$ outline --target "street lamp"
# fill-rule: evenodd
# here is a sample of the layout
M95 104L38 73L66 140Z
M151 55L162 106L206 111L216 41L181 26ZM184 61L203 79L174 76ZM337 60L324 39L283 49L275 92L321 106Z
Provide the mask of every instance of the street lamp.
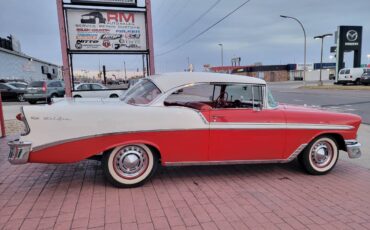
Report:
M321 60L320 64L321 62L320 67L320 80L319 85L321 86L323 85L322 78L322 71L323 55L323 50L324 38L326 37L330 37L334 35L332 34L322 34L324 35L315 36L314 39L321 39Z
M292 19L298 22L302 28L304 35L304 64L303 79L305 86L306 84L306 57L307 43L306 32L304 27L302 23L297 18L289 16L284 15L280 15L280 17L290 19Z
M219 44L218 44L221 48L221 65L223 68L224 64L224 57L223 44L221 43Z

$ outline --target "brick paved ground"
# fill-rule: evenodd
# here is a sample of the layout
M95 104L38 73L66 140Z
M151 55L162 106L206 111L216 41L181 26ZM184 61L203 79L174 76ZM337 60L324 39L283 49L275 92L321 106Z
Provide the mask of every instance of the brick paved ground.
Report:
M370 229L370 170L345 162L339 162L335 170L330 175L317 177L306 175L299 170L296 162L286 165L228 166L172 168L163 169L145 186L133 189L117 189L107 184L103 177L99 162L89 161L67 165L51 165L31 164L12 167L6 160L8 149L4 140L0 140L0 229L88 229L213 229L363 229Z

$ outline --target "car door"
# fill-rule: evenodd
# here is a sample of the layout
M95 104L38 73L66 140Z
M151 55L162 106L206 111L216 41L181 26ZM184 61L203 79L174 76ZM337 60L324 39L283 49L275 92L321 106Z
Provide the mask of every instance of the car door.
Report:
M225 86L225 90L220 90L220 98L225 95L224 101L225 105L219 105L212 109L210 113L210 146L209 157L211 161L241 161L268 160L281 159L284 153L286 141L286 129L285 131L286 121L283 111L277 109L259 108L259 105L265 105L264 98L265 86L257 85L234 84ZM215 105L219 104L216 98Z
M94 93L95 97L101 98L105 98L108 97L107 95L109 92L105 90L104 89L102 85L96 84L91 84L91 88L93 91L93 95Z

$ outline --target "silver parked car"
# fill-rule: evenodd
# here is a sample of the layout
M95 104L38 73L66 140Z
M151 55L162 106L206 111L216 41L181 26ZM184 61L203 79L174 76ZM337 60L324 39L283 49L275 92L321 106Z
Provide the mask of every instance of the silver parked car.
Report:
M26 94L24 94L24 99L30 103L30 104L34 104L38 102L39 101L43 101L50 102L52 97L53 98L60 97L64 97L65 93L65 89L64 82L59 80L50 80L46 81L36 81L32 82L28 85Z

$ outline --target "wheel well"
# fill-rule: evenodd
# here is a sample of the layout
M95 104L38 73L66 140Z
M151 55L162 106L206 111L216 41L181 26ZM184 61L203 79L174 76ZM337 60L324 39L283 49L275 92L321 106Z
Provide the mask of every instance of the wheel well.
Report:
M145 145L158 157L159 161L160 164L161 162L161 156L160 152L155 146L148 144L143 144ZM102 155L96 155L89 158L89 159L94 160L101 160L102 156L111 152L116 147L109 149L108 149L104 151Z
M331 137L335 140L338 145L339 150L341 150L346 151L346 147L344 139L342 136L342 135L335 133L324 133L326 134L322 134L315 138L315 139L323 136L327 136Z
M151 145L147 144L145 144L153 153L157 155L159 162L160 164L161 162L161 155L159 150L155 147Z
M112 94L111 93L110 98L117 97L119 96L116 94Z

